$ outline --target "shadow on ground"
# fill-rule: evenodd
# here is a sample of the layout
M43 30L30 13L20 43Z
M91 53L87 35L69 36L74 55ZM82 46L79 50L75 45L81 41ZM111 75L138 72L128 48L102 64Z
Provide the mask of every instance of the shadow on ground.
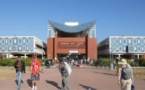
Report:
M46 80L46 83L50 84L54 86L59 89L60 89L62 88L57 85L59 84L53 81L50 81Z
M17 86L18 84L18 83L16 79L15 82ZM22 83L24 83L22 79L21 82Z
M92 87L80 84L78 85L82 86L85 90L98 90L94 88L92 88Z
M116 74L109 73L105 73L95 72L95 73L107 75L116 76Z
M32 87L32 83L30 79L27 79L27 84L31 87Z

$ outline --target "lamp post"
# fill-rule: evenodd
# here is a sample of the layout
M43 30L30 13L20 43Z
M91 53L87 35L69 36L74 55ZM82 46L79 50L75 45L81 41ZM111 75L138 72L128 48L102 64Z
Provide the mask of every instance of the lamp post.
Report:
M109 50L109 52L110 56L109 54L110 58L110 63L109 67L112 71L113 68L113 64L112 55L112 49L113 49L110 45ZM109 43L106 43L106 45L109 45Z

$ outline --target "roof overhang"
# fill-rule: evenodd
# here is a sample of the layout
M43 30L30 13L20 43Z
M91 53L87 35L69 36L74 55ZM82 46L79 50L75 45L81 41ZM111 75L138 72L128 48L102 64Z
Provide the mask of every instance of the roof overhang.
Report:
M56 30L57 30L67 33L73 33L86 32L89 30L90 30L91 27L95 24L96 20L95 20L85 23L75 26L70 26L66 25L56 22L49 20L48 21L52 27Z

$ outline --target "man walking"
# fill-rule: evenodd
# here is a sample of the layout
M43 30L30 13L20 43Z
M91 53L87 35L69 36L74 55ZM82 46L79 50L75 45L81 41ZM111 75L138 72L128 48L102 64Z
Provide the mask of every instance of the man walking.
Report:
M40 61L37 60L37 56L32 57L35 59L32 61L31 62L31 66L30 64L31 68L31 74L32 86L32 90L37 90L37 85L39 78L40 80L40 75L41 65Z
M22 73L25 73L25 63L20 59L22 58L18 57L18 60L15 62L14 67L16 70L17 78L18 90L20 90L21 86L21 83Z
M61 59L59 61L59 70L62 76L62 85L61 90L66 90L64 89L66 85L67 90L71 90L69 84L67 80L68 75L69 77L68 71L67 71L65 66L64 61L65 60Z

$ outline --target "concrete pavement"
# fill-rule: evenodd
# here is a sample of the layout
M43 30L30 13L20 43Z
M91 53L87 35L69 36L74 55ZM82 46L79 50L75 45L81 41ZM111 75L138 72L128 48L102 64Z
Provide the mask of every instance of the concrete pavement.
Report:
M87 89L91 88L91 90L120 90L120 86L118 86L118 77L114 74L116 73L108 69L97 68L91 67L82 67L80 68L76 67L72 67L73 70L71 74L68 78L68 80L72 90L89 90ZM60 89L61 85L61 76L59 72L57 67L53 67L49 69L45 69L44 71L45 72L40 74L41 76L40 80L38 84L38 90L56 90ZM0 90L17 90L16 78L12 78L12 79L7 80L0 83ZM22 78L23 82L21 86L21 90L31 90L31 84L30 77L30 73L26 73L28 74L23 74ZM145 80L135 79L135 83L134 83L136 87L136 90L145 90Z

